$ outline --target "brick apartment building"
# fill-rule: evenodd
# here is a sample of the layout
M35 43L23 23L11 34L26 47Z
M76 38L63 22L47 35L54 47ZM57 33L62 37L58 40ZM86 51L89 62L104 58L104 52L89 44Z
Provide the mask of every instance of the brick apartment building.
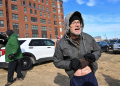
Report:
M40 37L54 39L57 37L55 36L60 36L62 37L64 35L65 31L64 19L63 2L62 0L0 0L0 32L5 32L10 29L14 31L17 36L21 38L27 37L31 38L32 37Z

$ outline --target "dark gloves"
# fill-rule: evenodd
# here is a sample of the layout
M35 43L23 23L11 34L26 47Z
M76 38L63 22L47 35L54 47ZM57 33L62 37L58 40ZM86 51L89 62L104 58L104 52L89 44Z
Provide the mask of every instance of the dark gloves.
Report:
M76 58L72 60L71 59L70 68L76 71L77 70L81 67L82 67L81 63L79 59Z
M15 54L13 53L14 54L9 54L8 59L10 59L11 60L15 58Z
M92 62L90 63L95 62L96 59L94 54L90 53L88 53L84 55L86 61L90 62Z

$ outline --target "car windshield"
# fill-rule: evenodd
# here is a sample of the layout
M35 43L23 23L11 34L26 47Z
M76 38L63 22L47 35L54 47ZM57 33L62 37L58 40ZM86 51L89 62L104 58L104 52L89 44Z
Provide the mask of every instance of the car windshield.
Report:
M118 40L110 40L109 43L113 43L117 41Z
M118 40L117 41L116 43L120 43L120 39Z
M100 42L96 42L99 44L100 44Z

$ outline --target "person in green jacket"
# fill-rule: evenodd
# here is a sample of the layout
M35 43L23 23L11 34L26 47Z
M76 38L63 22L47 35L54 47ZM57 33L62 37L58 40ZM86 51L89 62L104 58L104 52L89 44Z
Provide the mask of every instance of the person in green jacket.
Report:
M17 75L16 81L17 80L23 80L23 76L21 72L21 68L20 68L18 60L21 58L23 58L21 50L19 43L19 42L16 35L14 34L13 30L7 30L6 33L8 37L8 39L7 37L8 41L5 48L5 61L8 62L9 62L8 67L8 80L7 84L4 85L7 86L8 86L12 84L14 80L13 79L14 71L16 71Z

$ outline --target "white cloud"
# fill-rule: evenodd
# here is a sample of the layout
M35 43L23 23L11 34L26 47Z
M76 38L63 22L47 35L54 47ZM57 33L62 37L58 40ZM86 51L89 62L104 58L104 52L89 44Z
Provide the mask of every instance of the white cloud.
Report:
M68 0L63 0L63 2L68 2Z
M115 15L117 16L109 15L83 15L84 22L85 24L84 31L87 32L102 32L115 31L114 28L115 26L116 31L120 31L120 16Z
M117 3L119 1L120 1L120 0L112 0L108 0L108 2Z
M89 2L85 4L87 4L89 6L94 6L96 2L94 1L96 0L89 0Z
M94 6L96 2L94 1L96 0L89 0L89 2L87 2L84 0L85 1L81 0L76 0L77 3L81 5L82 4L86 3L88 7L89 6Z
M81 0L76 0L77 3L81 5L81 4L86 3Z

